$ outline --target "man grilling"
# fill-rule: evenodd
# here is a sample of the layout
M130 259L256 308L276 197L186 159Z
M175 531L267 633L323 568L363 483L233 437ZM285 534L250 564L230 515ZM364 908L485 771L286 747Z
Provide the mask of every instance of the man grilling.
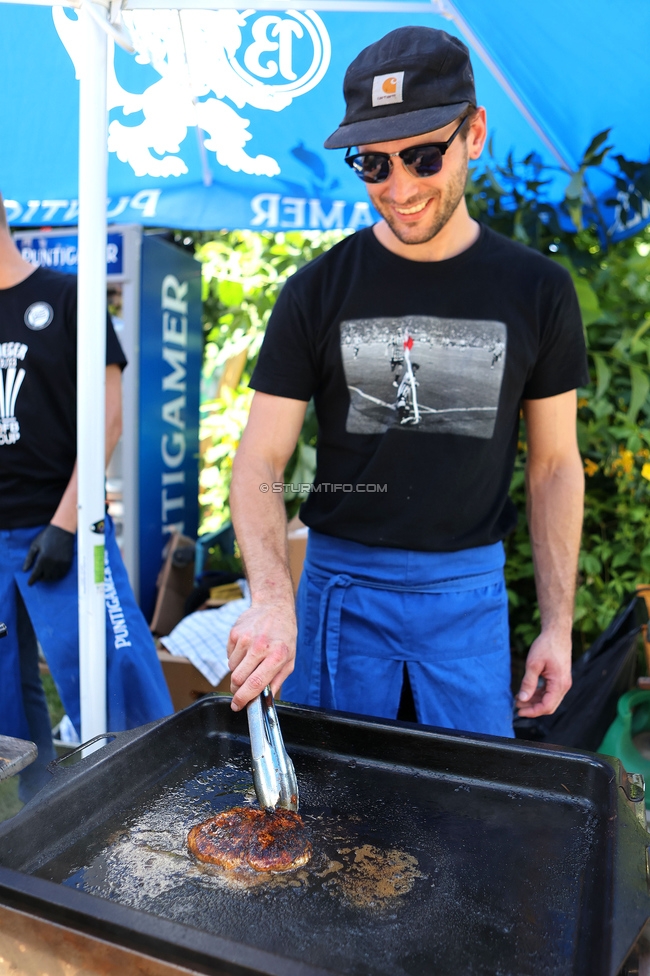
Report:
M529 652L517 703L521 716L552 714L570 686L572 616L584 488L576 435L576 388L588 381L580 312L569 274L556 263L472 221L464 197L469 161L479 158L486 139L486 110L478 108L467 47L447 33L420 26L397 29L359 54L345 75L346 116L324 146L347 151L345 161L363 181L381 221L351 236L296 273L285 286L274 309L251 384L256 392L233 472L230 506L252 593L252 604L232 629L229 645L234 710L241 708L269 682L286 700L394 719L407 676L420 723L512 737L509 641L503 541L518 517L507 494L516 456L520 410L526 422L528 514L542 627ZM311 530L297 601L297 626L288 565L284 498L267 487L281 481L313 396L319 425L316 478L300 516ZM406 424L396 402L391 358L401 348L417 362L417 423Z

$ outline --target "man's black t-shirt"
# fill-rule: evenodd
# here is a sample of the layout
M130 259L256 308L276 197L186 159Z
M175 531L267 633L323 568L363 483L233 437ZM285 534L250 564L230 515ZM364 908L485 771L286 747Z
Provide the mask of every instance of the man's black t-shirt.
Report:
M39 268L14 287L0 290L0 529L37 526L49 522L54 514L71 476L76 458L76 363L77 285L75 277ZM107 324L107 342L106 363L126 366L126 360L109 318Z
M313 395L319 424L316 480L300 515L306 524L322 533L370 545L429 551L449 551L491 544L505 537L516 525L516 513L508 494L516 451L521 400L554 397L589 381L579 306L570 276L564 267L482 226L479 238L469 249L448 260L421 263L397 256L379 243L371 227L353 235L299 271L285 285L271 316L251 387L268 394L308 401Z

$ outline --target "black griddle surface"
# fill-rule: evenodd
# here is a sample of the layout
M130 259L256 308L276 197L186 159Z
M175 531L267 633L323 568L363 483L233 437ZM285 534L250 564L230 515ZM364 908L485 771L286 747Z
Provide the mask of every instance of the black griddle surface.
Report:
M188 828L225 808L254 801L245 715L232 713L228 700L211 697L154 726L128 733L60 776L0 832L0 898L36 907L41 914L180 962L200 953L202 972L306 975L317 970L357 976L547 976L614 976L650 912L646 866L647 836L622 798L621 772L601 757L493 738L449 733L294 707L279 709L285 741L296 768L301 794L301 812L310 831L315 856L305 868L279 877L248 875L245 883L190 858L185 848Z
M273 878L249 875L248 886L235 885L218 869L194 863L185 850L188 828L227 807L254 802L248 740L233 730L186 738L174 764L124 805L117 802L98 825L32 862L30 874L222 937L342 973L369 976L419 976L426 973L514 976L561 976L588 971L600 943L598 924L605 910L603 879L606 809L576 791L567 767L564 785L558 778L546 788L496 780L492 770L484 769L486 779L450 770L417 768L405 763L372 760L299 744L282 721L301 789L301 813L311 832L315 857L303 870Z
M195 866L184 850L189 827L225 808L252 800L248 760L243 744L229 742L225 766L204 767L197 761L145 796L125 819L117 816L37 871L39 876L237 941L348 973L382 974L459 973L493 973L492 963L477 956L475 946L492 946L506 967L503 973L571 973L577 945L581 898L589 896L589 860L593 853L596 814L585 803L549 799L543 804L523 791L492 791L476 785L456 784L369 768L357 762L353 774L364 782L363 796L355 786L349 763L293 756L302 792L301 812L311 832L315 855L308 868L246 889L223 883L224 874L210 867ZM391 896L391 871L396 864L411 890ZM388 897L376 897L384 874L388 874ZM362 867L352 868L360 854Z

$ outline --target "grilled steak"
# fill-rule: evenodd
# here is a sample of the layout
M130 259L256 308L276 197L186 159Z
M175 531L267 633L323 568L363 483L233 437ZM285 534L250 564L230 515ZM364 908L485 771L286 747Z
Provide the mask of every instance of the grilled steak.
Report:
M251 834L251 841L247 856L248 864L257 871L284 872L303 865L309 861L312 851L311 844L307 838L303 821L297 813L279 808L271 813L259 811L261 815Z
M228 870L247 866L257 871L274 873L285 872L306 864L310 859L312 850L303 821L297 813L281 809L269 812L247 807L234 807L191 828L188 835L188 849L198 860L218 865Z
M253 815L260 812L251 809L238 807L221 813L191 828L188 835L188 849L199 860L218 865L227 869L235 869L247 863L247 852L250 848L253 828Z

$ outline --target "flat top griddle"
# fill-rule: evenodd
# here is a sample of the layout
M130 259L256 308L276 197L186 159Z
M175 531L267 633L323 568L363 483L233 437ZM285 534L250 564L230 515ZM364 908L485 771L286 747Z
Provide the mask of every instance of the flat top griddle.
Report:
M645 868L645 841L608 764L596 758L487 738L429 733L391 723L360 722L348 717L295 708L282 709L282 727L301 787L301 812L310 830L315 857L298 872L270 877L252 874L239 881L213 867L196 864L186 852L187 831L194 824L227 807L254 802L245 719L231 712L228 702L213 697L144 732L112 744L54 782L42 799L0 830L0 864L47 883L48 892L75 891L89 914L100 919L107 902L123 906L134 933L143 915L215 936L231 944L252 947L297 965L306 974L313 966L350 976L419 976L424 973L528 976L614 973L650 911ZM633 874L619 892L621 872Z

